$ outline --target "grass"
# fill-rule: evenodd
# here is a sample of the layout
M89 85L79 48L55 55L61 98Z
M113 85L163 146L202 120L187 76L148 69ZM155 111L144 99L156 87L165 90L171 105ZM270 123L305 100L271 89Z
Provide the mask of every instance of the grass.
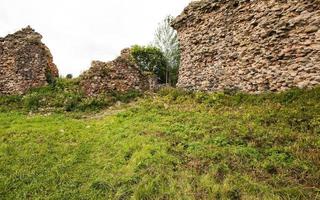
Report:
M320 199L320 88L309 90L294 89L280 94L263 94L259 95L215 93L211 94L186 92L173 89L164 89L154 96L144 97L121 112L100 118L91 118L92 113L75 111L78 115L71 115L66 112L53 112L49 115L41 112L30 115L25 108L11 104L0 113L0 199L184 199Z
M74 112L89 112L98 111L102 109L107 108L113 105L118 102L127 103L143 95L137 91L130 91L126 93L121 93L117 92L101 94L97 96L93 97L87 97L81 90L78 79L68 79L60 78L48 86L34 89L23 95L0 96L0 111L5 112L13 110L18 110L26 112L31 112L40 113L38 112L46 113L55 112L53 113Z

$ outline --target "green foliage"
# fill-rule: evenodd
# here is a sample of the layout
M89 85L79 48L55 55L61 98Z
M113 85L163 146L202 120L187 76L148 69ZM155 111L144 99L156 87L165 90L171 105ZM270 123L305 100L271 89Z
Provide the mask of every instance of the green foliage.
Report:
M19 111L21 97L15 96L0 98L0 102L13 106L10 112L0 112L0 199L191 199L318 199L320 194L320 156L320 122L320 87L310 90L293 89L287 92L255 95L238 93L217 93L189 92L166 87L157 95L144 98L120 112L102 117L92 117L92 113L80 113L81 118L61 113L27 115ZM74 83L59 80L50 91L70 91ZM42 103L33 97L28 97L32 101ZM45 92L48 88L36 90L40 93ZM129 98L136 96L133 91ZM77 95L70 98L77 100Z
M52 72L47 69L45 74L46 76L46 80L49 85L51 85L55 83L56 79L53 75Z
M160 83L166 83L166 70L167 62L162 52L158 48L151 46L143 46L135 45L131 47L131 54L134 60L143 72L151 72L158 76Z
M178 38L177 33L171 26L171 22L173 21L173 17L171 16L167 16L159 25L157 29L155 34L154 45L161 50L161 51L166 59L167 63L166 69L166 73L168 84L169 82L171 86L175 86L177 82L178 78L178 71L180 63L180 51Z
M129 103L132 99L135 99L142 96L141 92L134 90L130 90L132 91L128 91L124 93L120 93L114 92L110 94L115 100L120 101L125 103Z
M141 93L137 91L131 91L123 93L113 92L114 93L105 94L94 97L88 97L83 94L79 86L79 81L76 79L66 79L58 78L53 84L43 87L34 89L30 91L24 95L0 96L0 111L7 111L19 109L19 110L29 112L29 111L36 112L64 112L79 111L83 112L98 111L104 108L106 108L112 105L118 101L122 102L127 103L134 99L141 96Z
M150 72L156 74L161 84L167 84L172 86L176 85L178 78L178 71L180 63L180 54L179 43L176 31L170 25L173 19L173 16L167 16L159 25L157 29L155 34L154 45L144 46L135 45L131 47L131 52L133 59L138 65L142 71L146 72Z
M180 97L187 97L187 98L191 96L192 96L193 93L190 92L185 90L172 88L173 87L166 87L164 88L163 88L157 93L161 96L166 96L173 100L177 100Z
M40 95L38 95L38 93L34 92L36 93L34 93L24 96L23 100L24 106L27 109L33 111L37 110L40 106L41 104L41 100L42 100Z
M67 74L66 77L68 79L72 79L73 77L73 75L71 74Z

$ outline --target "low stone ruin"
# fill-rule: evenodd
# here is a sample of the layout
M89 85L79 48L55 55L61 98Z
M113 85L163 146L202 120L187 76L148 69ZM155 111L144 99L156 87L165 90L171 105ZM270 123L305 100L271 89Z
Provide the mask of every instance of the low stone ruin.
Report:
M211 91L230 89L236 89L247 92L280 91L295 87L307 88L320 84L320 0L315 0L203 0L192 2L174 21L172 25L177 30L181 48L181 64L179 72L179 78L177 86L185 89Z
M58 70L53 61L52 55L47 47L41 42L42 36L38 33L28 26L28 27L9 35L4 38L0 38L0 95L13 94L22 94L33 88L44 86L54 80L58 75ZM131 59L130 49L124 49L119 57L110 62L93 61L91 68L80 76L80 85L87 96L95 96L104 93L116 91L119 92L126 92L132 90L144 91L157 89L157 79L152 75L142 73L137 65Z
M89 96L93 96L114 91L119 92L124 92L132 90L145 91L151 89L155 89L152 87L156 87L156 80L150 75L143 74L135 63L131 59L130 49L125 49L121 51L121 56L120 56L114 60L109 62L93 61L91 65L90 69L83 73L80 77L80 84L85 94Z
M52 55L47 47L41 42L42 36L38 33L28 26L28 27L0 39L0 94L22 94L32 88L44 86L58 76L58 70L53 61Z

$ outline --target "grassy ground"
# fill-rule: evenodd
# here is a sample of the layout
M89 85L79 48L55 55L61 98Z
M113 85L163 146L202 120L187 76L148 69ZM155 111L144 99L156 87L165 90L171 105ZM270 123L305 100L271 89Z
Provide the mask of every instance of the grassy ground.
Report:
M144 97L121 112L114 112L110 115L98 115L91 113L70 114L65 112L40 113L31 115L23 109L2 109L0 116L0 199L197 199L320 199L320 87L309 91L295 90L279 94L265 94L261 95L188 93L172 89L163 90L156 96Z

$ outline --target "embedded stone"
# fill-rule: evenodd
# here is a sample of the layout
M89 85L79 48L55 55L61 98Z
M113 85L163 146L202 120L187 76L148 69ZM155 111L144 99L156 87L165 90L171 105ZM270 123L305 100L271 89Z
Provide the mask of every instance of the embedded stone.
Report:
M307 33L311 33L316 32L320 29L319 28L318 26L309 26L308 28L307 26L305 32Z
M46 85L59 76L58 70L56 66L53 62L53 58L48 47L47 47L41 42L42 36L36 32L29 26L28 27L0 39L0 95L13 94L22 94L33 88L40 87Z
M320 1L313 1L310 7L310 0L290 1L282 1L268 0L262 1L234 0L230 1L222 0L202 0L191 3L173 22L171 26L177 30L182 54L177 87L192 90L215 91L221 90L227 86L233 88L237 87L240 91L257 93L268 90L273 91L280 91L294 87L312 87L320 83L320 81L312 78L320 75L320 53L319 49L320 33L318 24L320 17Z
M136 90L141 91L152 90L156 89L157 85L157 79L153 75L149 74L143 73L135 63L130 58L130 49L123 49L119 57L112 61L108 62L96 61L92 61L91 68L80 75L80 85L85 94L89 96L95 96L112 92L127 92L131 90Z

